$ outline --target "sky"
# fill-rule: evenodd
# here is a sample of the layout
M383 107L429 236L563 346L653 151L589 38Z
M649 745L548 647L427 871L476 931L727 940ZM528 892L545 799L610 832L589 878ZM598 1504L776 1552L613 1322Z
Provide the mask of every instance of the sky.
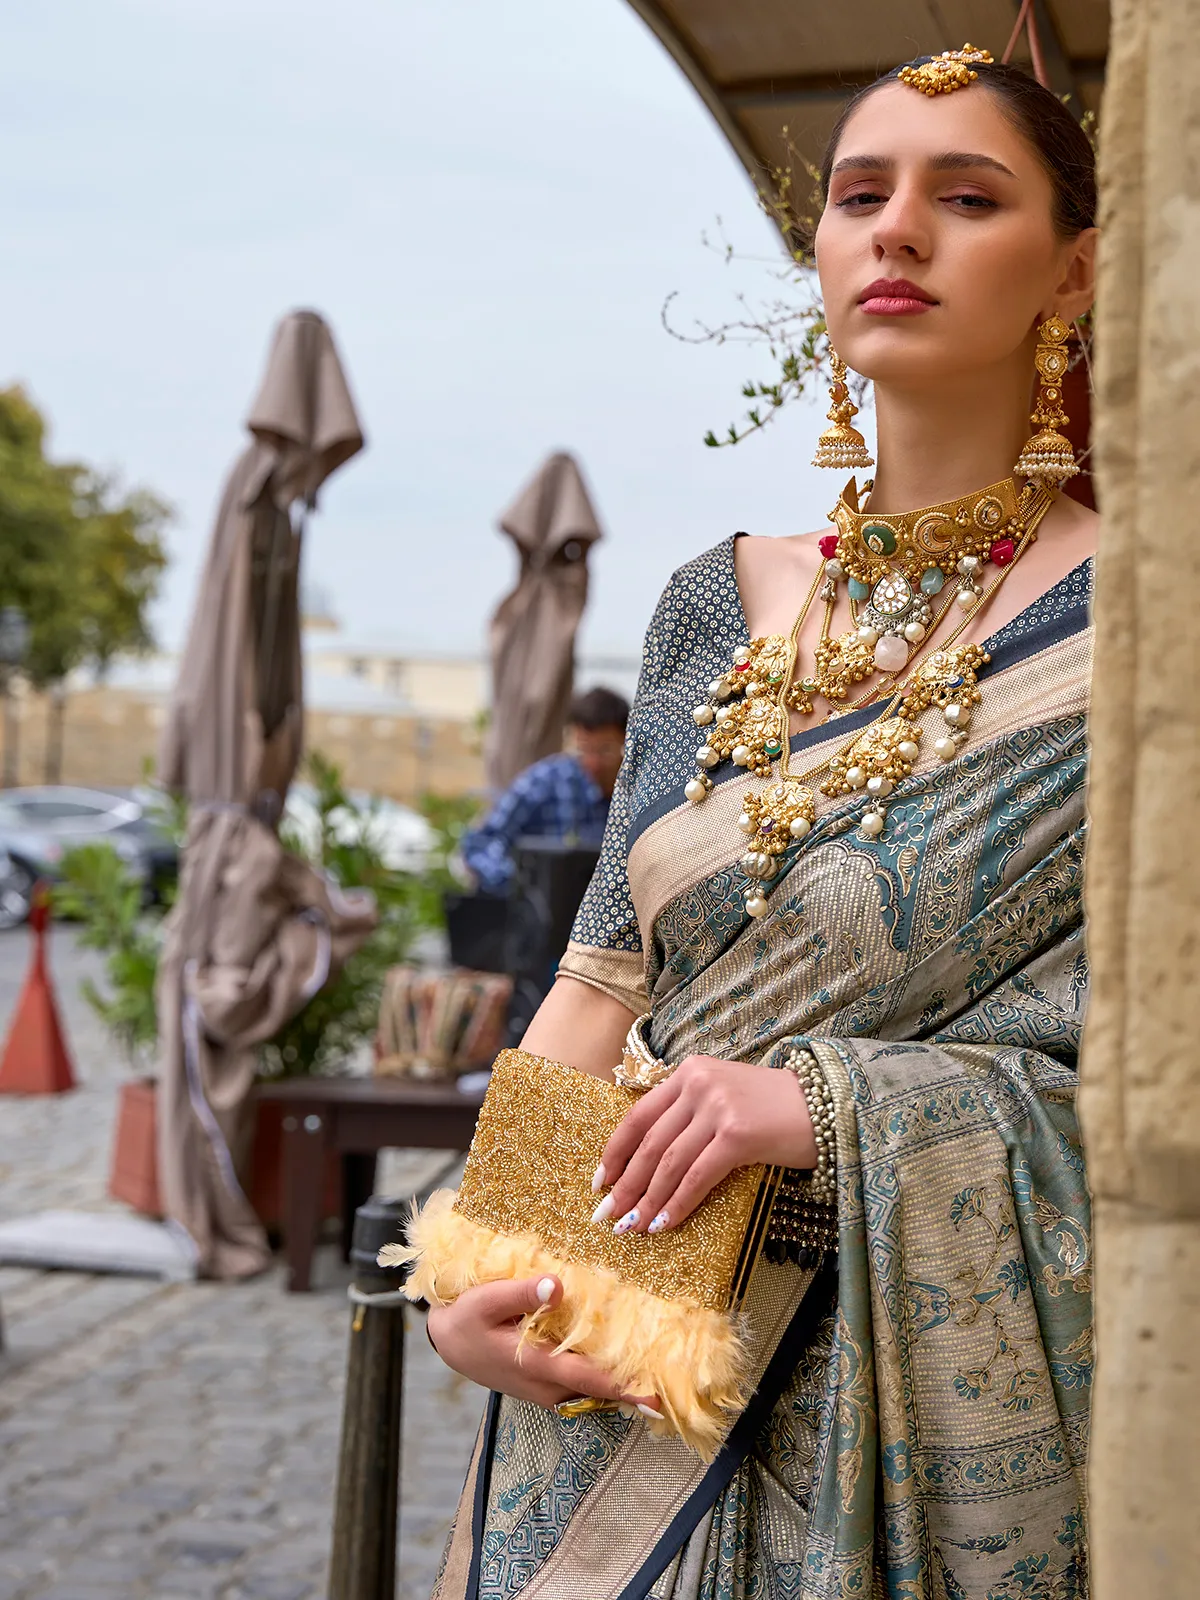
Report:
M771 373L765 350L681 344L663 332L659 312L672 292L679 324L736 316L738 289L769 296L780 248L742 170L685 79L622 0L95 0L47 0L7 11L0 69L0 217L0 383L23 383L49 416L53 454L87 461L160 493L176 510L168 536L171 565L153 620L164 646L180 641L222 479L246 439L242 427L277 317L294 306L316 307L331 322L368 436L368 449L328 483L307 544L306 571L351 635L418 651L478 652L489 613L515 576L515 559L495 520L547 452L567 448L581 461L607 536L592 554L592 594L581 642L589 652L635 653L658 593L676 566L738 529L777 535L817 527L837 487L808 465L822 410L805 404L735 449L705 449L702 435L741 416L741 382ZM748 260L731 268L702 242L718 222Z

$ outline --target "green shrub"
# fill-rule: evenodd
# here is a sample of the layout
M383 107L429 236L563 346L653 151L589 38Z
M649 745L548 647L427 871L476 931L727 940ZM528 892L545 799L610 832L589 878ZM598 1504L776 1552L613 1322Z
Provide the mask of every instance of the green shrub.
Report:
M83 979L81 991L134 1065L141 1065L153 1051L157 1038L154 990L161 936L161 911L150 916L143 909L143 887L110 843L93 843L66 852L59 867L63 878L51 892L55 912L80 924L79 944L104 954L107 993L102 993L90 979Z
M419 934L442 925L441 897L436 868L419 874L395 870L385 864L371 807L358 804L346 793L338 769L316 752L307 761L307 775L314 786L319 835L312 849L304 850L298 837L284 829L281 835L286 845L327 873L343 888L368 888L375 896L380 916L378 927L337 974L264 1049L264 1071L273 1076L321 1075L339 1071L375 1031L384 976L388 968L407 959Z

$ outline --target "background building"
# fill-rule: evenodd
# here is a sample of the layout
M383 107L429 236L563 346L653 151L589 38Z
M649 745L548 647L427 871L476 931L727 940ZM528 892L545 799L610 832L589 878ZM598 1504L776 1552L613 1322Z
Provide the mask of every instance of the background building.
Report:
M348 785L413 805L425 792L453 795L484 791L482 739L487 717L490 672L484 656L442 655L408 651L399 637L358 638L344 633L322 609L305 618L305 693L306 749L317 750L338 765ZM164 653L118 662L102 683L80 673L68 685L61 730L60 782L114 786L132 785L152 774L158 742L178 664L174 654ZM14 687L18 750L18 782L28 785L47 781L47 743L54 740L56 711L49 696L31 694L19 681ZM639 666L636 658L586 655L578 664L577 683L583 689L601 683L632 698Z

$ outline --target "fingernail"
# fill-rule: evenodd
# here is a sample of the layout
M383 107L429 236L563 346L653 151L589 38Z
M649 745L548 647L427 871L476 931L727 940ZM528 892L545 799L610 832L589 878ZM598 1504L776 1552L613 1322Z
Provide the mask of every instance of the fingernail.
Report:
M670 1221L668 1213L665 1210L658 1213L648 1226L648 1233L654 1234L664 1230L668 1226Z
M636 1208L626 1213L613 1227L614 1234L620 1235L627 1231L639 1221L640 1214Z
M536 1289L537 1298L543 1304L548 1303L554 1293L556 1285L554 1279L548 1276L539 1280Z
M605 1181L605 1169L603 1164L598 1165L591 1181L591 1192L598 1193L600 1189L604 1187Z
M647 1417L656 1420L664 1420L664 1414L652 1407L639 1402L637 1405L638 1412Z
M610 1218L615 1208L614 1197L610 1194L604 1197L595 1208L591 1218L593 1224L604 1222Z

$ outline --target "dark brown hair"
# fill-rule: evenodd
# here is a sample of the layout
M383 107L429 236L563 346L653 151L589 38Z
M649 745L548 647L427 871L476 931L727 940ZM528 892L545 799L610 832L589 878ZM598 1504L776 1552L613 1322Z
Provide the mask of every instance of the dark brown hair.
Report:
M566 718L567 724L587 730L614 727L624 731L628 722L629 708L628 702L618 693L602 687L596 687L573 696Z
M1006 116L1035 150L1049 178L1053 195L1052 219L1060 236L1069 238L1094 225L1097 200L1095 157L1091 142L1078 121L1057 96L1021 70L1011 65L978 63L978 86L987 87L998 99ZM896 80L904 65L920 65L932 58L924 56L910 63L904 63L852 94L845 104L830 137L821 168L821 194L827 199L833 162L849 121L863 101L885 84Z

